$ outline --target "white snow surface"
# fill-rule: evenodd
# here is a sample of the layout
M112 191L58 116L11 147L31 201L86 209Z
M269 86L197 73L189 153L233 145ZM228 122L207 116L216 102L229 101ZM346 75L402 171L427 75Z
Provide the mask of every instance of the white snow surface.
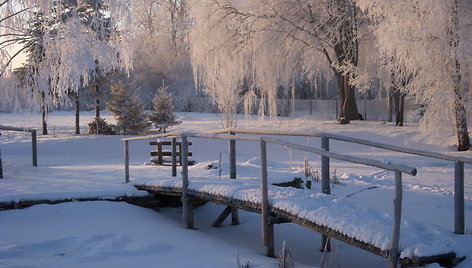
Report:
M242 263L250 262L254 267L276 267L276 260L264 257L265 250L260 241L260 215L241 211L241 225L212 228L211 223L223 209L222 205L208 204L197 209L195 214L198 231L182 229L180 208L167 208L157 212L123 203L122 202L74 202L55 205L38 205L26 209L0 211L0 267L24 266L33 267L101 267L111 265L118 267L148 267L157 265L179 267L235 267L238 254ZM132 185L144 183L180 187L180 175L176 178L170 178L170 168L144 165L150 159L148 141L130 141L131 184L124 183L123 136L73 135L73 112L51 112L48 117L50 136L38 135L38 167L31 167L31 142L29 133L1 131L0 147L3 164L4 179L0 179L0 202L45 199L55 200L99 197L104 198L145 195L145 192L136 190ZM453 235L453 210L454 172L452 163L340 142L332 141L330 147L331 151L410 165L419 169L416 177L404 175L404 195L401 240L402 256L437 254L453 249L460 255L468 258L457 267L472 267L472 247L472 172L470 165L465 164L465 210L467 234L462 236ZM393 173L375 168L337 161L331 161L331 173L335 172L341 184L332 185L332 196L320 195L320 183L314 182L312 190L270 187L270 197L273 205L304 217L325 223L385 249L389 248L393 209ZM227 142L193 138L190 150L198 164L190 168L190 187L245 200L260 200L259 177L259 145L251 142L237 142L238 180L228 183ZM262 119L240 116L237 123L239 128L327 132L419 149L472 157L472 152L453 152L453 138L446 130L441 137L424 136L418 133L418 126L411 124L401 127L371 121L355 122L347 126L321 120L317 117ZM321 257L319 234L293 224L276 225L276 250L285 239L298 265L311 267L318 265ZM274 145L268 145L269 182L278 182L304 176L302 170L304 158L308 156L310 165L316 169L320 168L319 157ZM332 267L376 267L385 265L387 260L337 241L333 241L334 252L329 254ZM221 128L221 119L217 114L177 114L182 124L170 129L194 132ZM0 124L40 129L40 114L0 113ZM320 139L277 137L296 143L318 147ZM93 119L93 112L81 112L82 133L86 132L86 124ZM107 122L115 122L110 115L104 114ZM221 169L206 169L209 163ZM223 162L218 163L220 153Z

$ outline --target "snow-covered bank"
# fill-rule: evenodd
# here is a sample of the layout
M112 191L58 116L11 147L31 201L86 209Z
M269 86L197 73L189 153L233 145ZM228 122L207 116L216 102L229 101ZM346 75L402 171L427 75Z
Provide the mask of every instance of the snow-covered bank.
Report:
M38 169L31 166L30 135L16 132L1 132L0 141L5 179L0 180L0 199L5 200L20 200L39 197L60 198L69 196L139 194L132 186L124 183L123 156L123 144L118 136L73 135L73 114L69 112L54 112L49 114L50 136L38 135ZM339 142L331 142L331 151L378 159L388 159L419 168L417 177L404 176L404 217L427 222L452 230L453 224L453 164L443 161L391 152ZM57 233L58 237L50 239L35 232L36 225L32 224L38 217L33 207L25 210L0 212L1 227L6 219L11 222L11 229L1 230L0 244L6 255L2 255L1 265L10 266L16 263L24 263L28 257L39 259L46 254L30 243L65 245L66 237L75 237L75 246L81 245L80 256L90 255L84 248L95 235L101 235L103 244L114 241L107 231L99 228L94 231L94 226L115 225L116 219L103 217L100 222L82 227L85 218L92 218L86 211L94 211L94 203L87 203L87 209L76 210L77 217L72 227L51 229L49 233ZM472 152L458 153L452 152L452 143L447 139L436 142L432 138L419 135L415 125L400 127L374 122L354 122L348 126L338 125L331 121L316 121L315 117L266 119L261 121L254 117L241 116L238 120L238 128L314 131L324 131L414 148L472 156ZM242 262L249 261L262 267L275 265L274 261L263 257L264 249L260 240L260 215L242 213L241 225L214 229L210 225L223 208L216 205L207 204L196 211L197 232L210 240L207 253L202 253L209 263L221 263L220 267L235 267L235 248L243 248L239 251ZM393 173L377 169L332 160L332 172L336 172L342 184L334 185L332 192L336 197L345 197L351 201L387 213L391 213L393 196ZM281 241L286 240L298 264L312 266L318 264L321 256L317 251L320 243L318 234L292 224L276 226L276 248L280 249ZM200 239L190 240L177 235L188 231L181 229L181 217L179 209L165 209L159 217L173 219L169 222L158 219L149 220L149 228L142 227L149 233L158 228L176 228L172 235L177 242L186 246L161 258L176 267L188 267L189 261L198 257L175 257L178 251L189 251L199 247ZM306 155L312 168L319 169L319 157L287 149L279 146L268 145L269 171L281 177L299 173ZM169 168L142 165L150 158L149 151L153 148L145 141L130 142L131 180L151 180L171 173ZM191 149L197 162L217 164L220 152L223 158L222 169L222 178L228 177L226 142L194 139ZM376 267L385 265L385 260L342 243L335 243L337 262L343 267ZM259 176L258 163L259 148L248 142L237 142L238 177L257 180ZM219 115L190 113L177 115L183 123L175 128L184 131L199 131L221 128ZM107 261L97 263L100 268L108 263L147 267L155 253L146 251L141 246L136 246L143 255L126 261L110 247L103 247ZM40 128L40 114L29 115L0 113L0 124ZM472 230L472 168L466 164L465 176L466 210L466 228ZM73 209L81 203L45 206L55 211L48 215L61 214ZM319 138L292 138L292 142L319 147ZM96 214L105 214L108 209L115 214L129 213L119 205L115 208L96 208ZM64 257L60 266L87 266L78 259ZM86 130L86 125L95 115L91 112L81 112L82 133ZM15 227L15 222L25 230L31 229L30 241L14 239L26 231ZM472 255L470 248L464 248L461 253L470 257L458 267L470 267ZM7 250L23 244L27 249L22 254ZM52 264L58 257L55 253L46 258L46 264ZM92 232L92 234L75 234L75 229ZM138 244L149 244L149 240L136 238ZM67 217L74 218L69 216L55 218L57 226ZM118 236L127 234L128 230L115 230ZM313 193L319 192L319 183L314 183ZM164 242L155 237L151 241L158 244ZM105 114L106 121L113 122L113 118ZM6 262L2 257L7 255L11 256ZM28 264L44 267L32 261ZM470 234L464 237L470 240Z

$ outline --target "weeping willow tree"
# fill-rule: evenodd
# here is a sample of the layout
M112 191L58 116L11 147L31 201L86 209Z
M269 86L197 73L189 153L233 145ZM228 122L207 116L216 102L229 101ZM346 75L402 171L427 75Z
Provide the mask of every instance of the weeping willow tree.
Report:
M359 119L355 97L354 82L357 75L359 24L357 15L358 9L353 0L325 1L321 0L301 1L267 0L259 1L209 0L193 9L196 22L191 39L195 77L216 101L221 111L227 114L234 114L236 105L243 99L247 102L245 106L250 107L251 97L258 97L260 114L277 115L276 99L280 93L293 94L295 80L302 74L306 77L329 77L336 76L338 81L340 106L339 116L349 120Z
M23 8L22 16L16 18L15 24L11 27L2 23L2 29L9 29L3 34L23 34L22 38L15 43L17 50L27 53L27 60L22 80L23 90L19 92L18 88L4 87L0 90L2 96L9 96L21 94L23 98L29 101L29 105L35 107L68 102L70 94L76 94L80 88L85 87L98 76L100 72L106 73L122 68L126 70L131 69L131 51L130 34L127 28L130 20L130 2L125 0L64 0L60 1L50 0L12 0L11 8ZM7 56L1 60L2 70L9 70L11 62Z
M418 1L412 0L382 1L360 0L361 6L372 15L375 39L385 63L384 67L393 72L397 80L404 81L400 89L406 95L416 104L421 114L420 127L426 133L452 128L457 140L457 147L459 151L469 150L470 146L467 124L467 110L470 110L470 91L467 86L472 85L472 19L470 15L472 11L472 3L467 0L436 0Z

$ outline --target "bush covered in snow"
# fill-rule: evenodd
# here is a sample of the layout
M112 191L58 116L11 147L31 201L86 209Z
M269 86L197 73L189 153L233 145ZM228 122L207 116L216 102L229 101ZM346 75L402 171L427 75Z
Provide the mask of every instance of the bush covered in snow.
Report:
M112 125L108 124L105 119L104 119L100 117L95 117L94 120L89 123L88 122L89 131L88 129L88 134L97 134L110 135L114 135L115 133L113 129L112 130Z

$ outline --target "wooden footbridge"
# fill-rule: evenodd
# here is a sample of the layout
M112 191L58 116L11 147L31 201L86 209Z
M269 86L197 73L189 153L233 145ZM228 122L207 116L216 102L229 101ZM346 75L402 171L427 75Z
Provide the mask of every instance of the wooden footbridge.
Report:
M219 203L228 206L212 224L217 227L231 214L233 224L238 224L238 209L262 214L262 231L263 243L266 247L268 256L274 257L274 224L292 222L323 234L322 247L329 250L329 237L334 238L381 256L388 259L389 267L395 267L399 264L405 267L416 266L435 262L450 268L462 260L446 243L437 243L436 239L446 238L453 240L458 235L465 234L464 221L464 172L463 163L472 163L472 159L410 149L325 133L278 132L254 131L231 129L201 133L172 133L123 139L125 148L125 180L129 183L129 141L170 137L173 151L172 177L135 184L138 189L161 195L181 196L183 211L183 221L187 228L194 229L193 206L202 201ZM455 169L455 233L434 226L417 223L414 230L402 223L401 217L402 203L402 172L415 177L417 169L404 165L334 153L329 151L329 139L333 139L357 143L389 150L442 159L456 162ZM384 169L395 173L395 192L393 206L393 217L381 212L330 195L329 162L330 158ZM260 184L243 182L239 180L206 179L193 177L189 183L188 154L188 138L224 139L229 141L230 179L236 179L236 141L258 142L260 147ZM322 193L314 194L301 190L276 187L268 184L266 143L275 144L298 150L321 155L321 167ZM267 135L321 137L321 149L305 146L267 137ZM182 164L181 181L176 178L176 146L178 137L182 145ZM426 232L412 236L418 230ZM400 236L401 229L405 235Z

